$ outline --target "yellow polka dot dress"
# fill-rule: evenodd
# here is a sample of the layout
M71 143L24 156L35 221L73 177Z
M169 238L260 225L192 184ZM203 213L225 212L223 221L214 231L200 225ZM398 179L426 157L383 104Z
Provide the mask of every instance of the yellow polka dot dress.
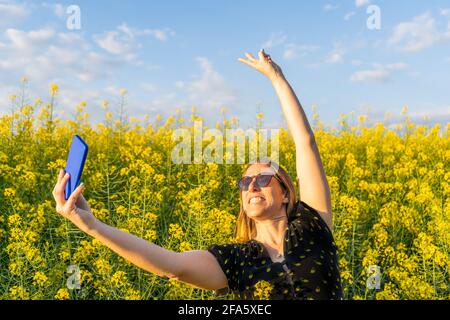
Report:
M228 287L217 291L222 292L226 290L235 294L241 299L260 299L258 292L260 283L269 284L265 288L269 299L276 300L284 299L315 300L321 300L342 299L341 281L338 266L337 249L331 231L316 210L310 207L302 201L298 201L288 218L288 225L285 231L284 240L284 260L280 262L273 262L263 244L255 240L250 240L244 243L224 244L220 245L216 244L209 246L207 250L213 254L219 263L228 280Z

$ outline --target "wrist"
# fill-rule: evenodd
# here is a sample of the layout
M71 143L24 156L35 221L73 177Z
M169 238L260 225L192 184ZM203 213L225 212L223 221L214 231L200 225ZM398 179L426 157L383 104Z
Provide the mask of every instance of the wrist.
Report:
M282 83L286 82L286 80L283 74L282 73L278 73L269 78L274 86L278 85Z
M97 232L98 229L100 224L100 220L99 220L93 216L85 223L83 225L80 229L87 234L91 236L93 236L95 232Z

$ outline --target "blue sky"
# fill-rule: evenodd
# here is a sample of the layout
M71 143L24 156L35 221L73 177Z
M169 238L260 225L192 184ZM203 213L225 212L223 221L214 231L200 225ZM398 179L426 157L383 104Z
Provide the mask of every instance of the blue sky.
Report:
M0 0L0 113L9 112L8 96L19 91L21 76L29 77L29 100L48 98L48 85L55 81L60 87L57 112L61 118L70 118L77 104L86 100L93 122L102 120L101 100L109 100L112 110L118 102L121 88L127 88L127 116L141 117L147 113L151 119L159 113L165 116L173 114L178 107L188 113L193 105L210 121L220 120L220 108L225 107L229 116L238 116L243 126L252 124L258 111L264 112L267 127L278 127L284 123L277 98L268 79L236 60L247 51L255 54L263 47L281 67L297 94L311 122L312 105L316 105L321 119L329 126L335 126L341 113L369 116L372 121L383 120L387 111L391 114L391 123L399 119L402 108L407 105L412 119L420 123L427 114L430 118L427 123L450 122L450 3L446 1L379 1L357 0L327 1L137 1L65 1L51 2ZM66 8L72 4L78 5L81 11L81 30L69 30L66 26L67 17ZM369 30L366 22L370 15L366 11L371 4L380 8L381 26L380 30Z

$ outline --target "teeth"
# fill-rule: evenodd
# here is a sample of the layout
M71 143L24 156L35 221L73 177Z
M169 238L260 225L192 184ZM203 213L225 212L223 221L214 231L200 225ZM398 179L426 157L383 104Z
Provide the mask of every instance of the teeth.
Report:
M263 198L259 197L254 197L250 199L250 202L251 204L258 203L264 200Z

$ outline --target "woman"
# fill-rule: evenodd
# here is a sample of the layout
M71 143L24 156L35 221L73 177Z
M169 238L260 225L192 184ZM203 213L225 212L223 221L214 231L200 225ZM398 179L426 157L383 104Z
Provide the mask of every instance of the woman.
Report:
M314 136L301 105L278 65L262 50L258 53L259 59L246 52L247 59L238 60L264 74L272 83L278 96L296 147L296 167L299 180L300 200L296 201L296 194L293 184L286 171L273 162L257 162L248 166L238 184L240 191L240 210L236 232L237 243L219 245L213 244L206 250L193 250L179 253L168 250L105 224L95 218L82 194L84 187L80 185L66 202L64 198L64 189L69 177L61 170L53 192L57 211L83 231L95 238L132 263L145 270L164 277L173 278L198 288L221 291L227 289L238 294L243 299L256 299L255 285L267 284L270 299L342 299L342 293L335 246L332 234L332 218L330 192Z

